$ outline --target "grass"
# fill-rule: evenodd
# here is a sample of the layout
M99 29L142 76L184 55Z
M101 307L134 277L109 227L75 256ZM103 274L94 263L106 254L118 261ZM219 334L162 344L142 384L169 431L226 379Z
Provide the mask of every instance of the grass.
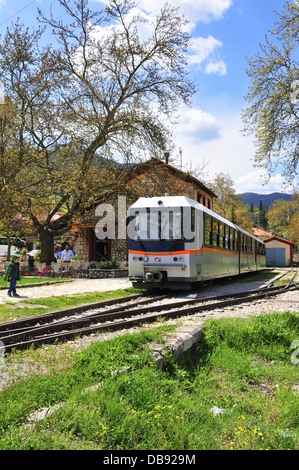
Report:
M16 380L13 385L0 393L0 449L18 449L141 450L203 450L270 449L275 450L298 449L298 399L293 388L299 381L298 365L291 360L291 344L299 338L299 318L297 314L287 312L240 319L219 319L206 322L200 346L183 364L175 364L170 354L166 359L164 371L157 370L148 347L149 342L163 342L163 336L175 326L162 326L102 342L97 342L80 352L66 354L68 361L58 355L58 348L51 347L25 353L26 360L43 362L46 369L43 374ZM26 418L35 410L56 405L46 418L28 423ZM7 359L9 368L14 360L24 360L24 353ZM97 384L101 385L93 389L87 388Z
M66 294L61 296L22 300L20 308L16 302L7 302L4 304L0 305L0 322L7 322L17 318L23 318L47 313L49 312L61 310L81 305L103 301L111 299L125 297L136 294L142 291L131 288L122 289L106 292L95 292L83 294L74 294L70 295ZM67 293L67 283L65 289Z
M29 277L22 277L20 281L18 281L17 285L23 285L41 283L46 283L46 282L50 283L55 282L53 283L61 282L65 282L65 280L64 279L50 278L46 278L42 277L38 278L27 276ZM9 286L9 282L3 280L3 276L1 279L0 277L0 287L7 287L7 290ZM69 282L68 279L67 282Z

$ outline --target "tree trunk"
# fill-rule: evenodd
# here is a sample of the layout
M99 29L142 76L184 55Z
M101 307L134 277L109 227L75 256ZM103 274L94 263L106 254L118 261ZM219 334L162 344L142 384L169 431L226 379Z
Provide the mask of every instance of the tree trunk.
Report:
M6 261L10 261L11 247L12 243L11 242L11 238L9 237L7 237L7 242L8 246L7 255Z
M39 232L41 248L40 262L43 263L47 263L45 264L50 265L53 260L54 262L54 235L43 229L42 228Z

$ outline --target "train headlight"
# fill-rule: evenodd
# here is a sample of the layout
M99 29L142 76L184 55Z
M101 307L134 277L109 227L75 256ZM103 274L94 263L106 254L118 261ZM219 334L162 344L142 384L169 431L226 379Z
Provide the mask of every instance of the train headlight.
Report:
M134 255L133 257L133 261L137 261L138 259L138 257Z
M183 262L184 261L184 257L182 255L179 259L180 262Z

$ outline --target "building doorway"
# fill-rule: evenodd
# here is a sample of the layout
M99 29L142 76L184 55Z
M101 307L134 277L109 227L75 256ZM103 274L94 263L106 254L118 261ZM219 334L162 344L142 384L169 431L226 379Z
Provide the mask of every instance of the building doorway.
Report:
M111 259L111 240L106 239L104 240L100 240L96 237L95 232L93 229L91 238L90 249L91 253L90 254L90 261L95 261L99 262L104 261L110 261Z

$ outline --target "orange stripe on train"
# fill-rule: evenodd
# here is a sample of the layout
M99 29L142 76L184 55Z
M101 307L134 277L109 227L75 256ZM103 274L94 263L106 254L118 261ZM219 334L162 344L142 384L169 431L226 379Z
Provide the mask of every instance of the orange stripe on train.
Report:
M166 252L151 252L139 251L129 250L129 254L145 256L169 256L180 255L193 254L205 251L209 252L213 252L222 254L237 255L239 254L239 252L226 251L212 248L208 248L204 247L197 250L186 250L182 251ZM243 256L249 254L254 254L252 253L240 253Z

